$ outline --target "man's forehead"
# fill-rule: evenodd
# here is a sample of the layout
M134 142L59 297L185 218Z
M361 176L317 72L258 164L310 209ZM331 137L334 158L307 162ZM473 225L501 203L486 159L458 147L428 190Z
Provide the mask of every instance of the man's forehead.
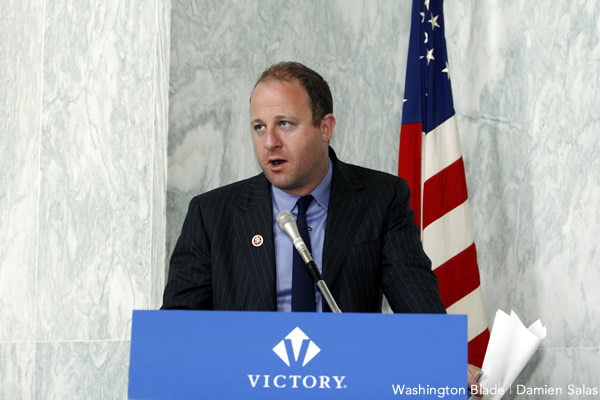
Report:
M258 83L254 90L250 100L251 110L264 107L269 108L276 107L305 105L310 106L309 98L306 91L297 80L291 81L282 81L271 79L270 80Z
M257 84L253 91L253 95L257 90L261 90L267 88L289 91L295 90L302 91L306 94L306 91L299 81L296 79L290 79L282 80L273 78L269 78L265 80L258 83Z

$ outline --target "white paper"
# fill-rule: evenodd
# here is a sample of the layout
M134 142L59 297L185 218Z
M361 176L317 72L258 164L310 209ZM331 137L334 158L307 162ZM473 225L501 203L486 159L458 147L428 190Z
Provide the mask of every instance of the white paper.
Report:
M498 400L509 391L510 386L514 381L538 348L546 335L546 329L538 319L527 329L513 310L509 316L499 309L496 314L494 322L482 368L483 374L479 382L482 390L484 400ZM471 396L471 400L480 399L475 396Z

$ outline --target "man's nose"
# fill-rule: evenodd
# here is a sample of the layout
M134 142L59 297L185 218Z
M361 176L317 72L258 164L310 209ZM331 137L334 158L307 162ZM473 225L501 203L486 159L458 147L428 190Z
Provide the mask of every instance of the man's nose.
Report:
M273 150L279 147L280 147L281 143L278 132L275 129L271 128L267 128L265 133L264 140L264 145L267 150Z

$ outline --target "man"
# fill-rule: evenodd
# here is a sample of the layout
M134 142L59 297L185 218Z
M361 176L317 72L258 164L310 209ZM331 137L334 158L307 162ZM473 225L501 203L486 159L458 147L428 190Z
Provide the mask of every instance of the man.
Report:
M317 311L330 311L311 282L307 293L298 283L307 276L305 268L297 269L291 242L276 225L278 211L288 209L296 215L301 207L313 256L342 312L380 312L383 292L394 312L419 313L444 313L435 276L420 243L418 228L412 221L413 213L409 206L410 193L406 182L399 177L340 162L329 145L336 122L333 112L332 96L327 82L317 73L299 63L285 62L270 67L259 77L251 97L250 108L255 152L263 174L203 194L193 199L173 254L162 308L283 311L311 309ZM469 384L475 381L470 370ZM302 305L295 300L303 297Z
M164 295L164 308L258 310L290 310L293 248L290 241L276 225L276 216L283 208L297 213L296 199L312 193L315 200L308 205L307 216L314 257L333 295L343 312L380 312L382 291L395 312L444 313L445 309L440 300L435 276L420 243L418 229L411 221L413 214L409 207L409 191L404 179L340 162L329 145L335 126L331 93L327 82L317 73L298 63L280 63L265 71L256 84L250 104L255 152L263 174L209 192L192 199L180 238L172 255L168 282ZM316 292L317 310L330 311ZM252 240L261 237L263 242L258 246Z

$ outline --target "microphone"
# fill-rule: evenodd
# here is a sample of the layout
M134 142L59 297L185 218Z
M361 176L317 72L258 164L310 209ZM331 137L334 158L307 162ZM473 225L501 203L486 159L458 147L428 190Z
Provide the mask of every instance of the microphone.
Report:
M291 239L295 248L298 252L305 263L306 267L313 280L318 287L330 308L334 313L342 313L323 279L307 247L298 230L295 218L293 216L290 211L284 210L277 215L277 222L279 226Z
M299 253L305 263L306 264L314 260L313 259L309 251L298 230L295 218L293 216L290 211L284 210L278 214L277 218L277 222L279 226L288 236L292 241L294 246Z

